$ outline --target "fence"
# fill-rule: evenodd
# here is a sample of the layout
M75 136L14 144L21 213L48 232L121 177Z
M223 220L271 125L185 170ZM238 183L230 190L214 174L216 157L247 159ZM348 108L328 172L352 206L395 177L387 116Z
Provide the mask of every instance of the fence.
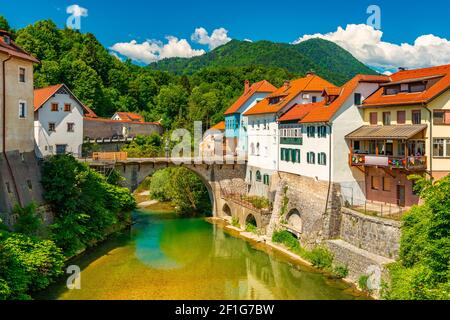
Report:
M230 200L240 205L249 209L257 211L264 214L268 212L272 212L273 206L271 202L268 208L258 208L251 202L245 199L249 196L247 196L242 194L235 193L229 190L225 189L221 187L221 193L222 197L228 200Z
M402 216L409 208L403 207L398 204L376 202L364 200L359 200L355 202L358 204L353 204L346 201L343 205L348 208L359 212L364 214L392 219L395 220L400 220Z
M128 159L128 156L127 152L93 152L92 157L93 160L100 161L123 161Z

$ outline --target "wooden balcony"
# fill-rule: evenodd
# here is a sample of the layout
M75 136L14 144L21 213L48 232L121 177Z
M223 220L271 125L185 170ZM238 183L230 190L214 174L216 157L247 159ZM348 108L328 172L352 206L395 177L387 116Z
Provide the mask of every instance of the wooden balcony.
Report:
M349 154L349 162L351 166L366 166L383 167L391 169L401 169L411 171L419 171L427 169L427 156L410 156L404 157L379 155L357 154Z

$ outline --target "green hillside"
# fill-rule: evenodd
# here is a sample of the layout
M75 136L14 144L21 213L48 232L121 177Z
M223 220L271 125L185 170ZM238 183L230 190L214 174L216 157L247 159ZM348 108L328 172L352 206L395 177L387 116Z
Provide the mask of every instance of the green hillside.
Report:
M258 65L283 68L295 74L302 75L311 70L330 81L338 85L343 84L356 74L361 73L375 74L377 73L356 59L348 52L332 42L320 39L311 39L296 45L266 41L251 42L234 40L204 55L191 58L175 58L165 59L149 66L153 69L172 72L178 74L191 74L205 67L225 67Z

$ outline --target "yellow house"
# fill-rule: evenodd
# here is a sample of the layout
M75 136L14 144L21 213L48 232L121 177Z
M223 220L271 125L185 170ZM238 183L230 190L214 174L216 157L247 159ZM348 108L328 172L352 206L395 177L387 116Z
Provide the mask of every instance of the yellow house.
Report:
M15 44L8 32L0 30L0 146L1 150L0 159L0 213L10 212L14 204L25 205L31 201L39 201L41 197L41 191L39 173L35 155L34 128L34 118L33 97L34 93L33 82L33 64L40 62Z
M390 81L380 85L379 89L366 99L359 108L363 111L364 126L351 133L347 137L351 146L350 165L364 171L366 179L366 196L368 200L383 202L405 206L416 204L419 200L413 189L412 182L408 180L407 176L414 173L426 174L438 179L450 174L450 65L412 70L401 70L390 77Z

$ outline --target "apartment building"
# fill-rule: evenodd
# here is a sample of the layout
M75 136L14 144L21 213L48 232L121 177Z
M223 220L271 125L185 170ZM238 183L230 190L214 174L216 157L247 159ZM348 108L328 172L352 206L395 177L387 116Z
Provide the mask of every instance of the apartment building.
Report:
M402 70L390 76L390 82L381 84L379 89L366 99L359 108L363 113L364 125L346 136L351 148L350 157L350 165L360 169L365 174L365 188L367 200L383 202L403 206L409 206L419 203L419 198L414 192L412 183L407 177L411 174L425 174L438 179L450 173L450 65L441 66L412 70Z
M286 81L283 86L267 96L243 114L248 118L248 151L247 182L249 186L250 193L263 196L267 196L270 183L270 176L278 170L279 162L278 150L279 140L278 125L277 120L279 116L290 110L293 106L317 102L323 99L322 93L325 88L334 88L335 86L327 81L312 73L308 73L305 77L290 81Z
M225 134L228 150L232 154L246 156L248 148L248 138L247 134L248 128L248 117L243 114L257 103L276 90L274 86L265 80L250 85L250 83L247 79L244 84L244 92L225 112L225 128L226 126Z
M312 178L318 181L332 182L339 185L341 193L345 201L352 203L365 201L364 182L364 176L362 172L348 166L348 158L349 148L345 141L345 136L363 124L363 114L358 107L364 99L368 97L378 89L380 84L388 82L388 77L384 76L364 75L357 75L341 87L326 87L321 93L322 101L314 103L295 105L278 119L279 140L278 149L278 171L290 173Z

